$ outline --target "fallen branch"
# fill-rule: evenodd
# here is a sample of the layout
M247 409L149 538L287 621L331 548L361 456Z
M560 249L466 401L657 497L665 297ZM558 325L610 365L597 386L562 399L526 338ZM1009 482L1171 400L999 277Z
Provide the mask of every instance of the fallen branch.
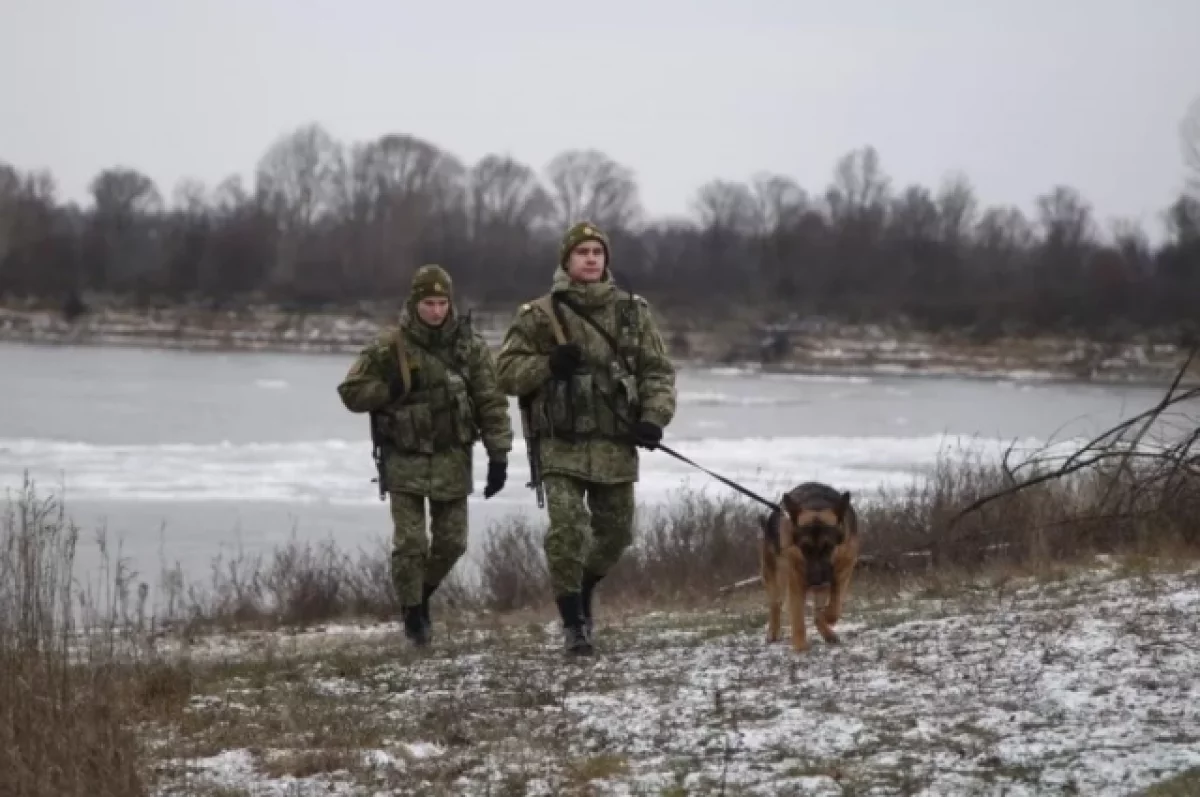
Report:
M1198 351L1193 347L1173 380L1166 394L1157 405L1122 422L1099 435L1073 454L1057 469L1015 483L999 491L980 497L959 511L948 521L945 531L949 532L966 516L1001 498L1007 497L1034 486L1059 479L1108 459L1121 458L1122 464L1118 471L1119 476L1131 457L1148 457L1180 461L1169 454L1140 453L1134 450L1141 442L1150 427L1169 407L1200 395L1200 387L1190 389L1177 395L1173 395ZM1146 422L1130 447L1120 452L1098 447L1106 441L1109 447L1119 443L1125 432L1144 419ZM1006 474L1012 474L1005 460L1004 467ZM1083 458L1090 451L1097 452L1093 457Z

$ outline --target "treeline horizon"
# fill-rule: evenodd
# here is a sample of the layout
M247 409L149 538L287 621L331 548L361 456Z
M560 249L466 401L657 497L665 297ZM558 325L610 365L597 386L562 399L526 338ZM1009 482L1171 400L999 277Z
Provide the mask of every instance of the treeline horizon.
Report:
M694 193L689 218L654 217L644 210L633 170L594 149L564 150L541 170L497 153L468 165L431 142L400 133L362 142L340 142L316 123L301 126L271 141L255 166L252 186L236 174L211 187L189 179L174 186L169 197L153 180L129 165L99 171L89 186L91 206L60 201L52 170L18 170L0 160L0 300L31 298L75 305L88 293L118 294L148 305L189 301L225 308L258 299L307 310L403 296L415 267L432 261L449 267L462 294L478 305L501 307L547 290L562 232L573 221L589 219L610 233L617 280L669 311L710 311L735 305L761 308L765 315L812 314L849 321L908 321L924 328L964 328L1014 334L1055 331L1091 333L1195 325L1200 284L1200 192L1184 192L1163 210L1167 238L1155 246L1141 226L1128 220L1102 225L1088 200L1069 185L1049 185L1031 215L1012 205L986 205L978 199L968 175L953 173L936 186L895 184L872 146L850 150L834 164L826 186L804 186L785 174L760 173L745 181L713 178Z

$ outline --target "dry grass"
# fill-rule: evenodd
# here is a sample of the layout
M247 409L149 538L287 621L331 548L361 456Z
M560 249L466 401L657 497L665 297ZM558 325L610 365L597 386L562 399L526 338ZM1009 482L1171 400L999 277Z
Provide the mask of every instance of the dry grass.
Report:
M137 765L140 758L139 743L126 718L137 710L132 684L112 665L121 634L115 625L88 616L93 608L81 602L70 578L79 532L53 500L38 501L28 486L16 502L10 502L0 522L0 793L36 797L83 795L121 797L146 793ZM143 698L158 698L152 677L143 686ZM118 588L108 599L120 600L121 575L117 573L113 582ZM82 626L91 632L82 639L74 633Z

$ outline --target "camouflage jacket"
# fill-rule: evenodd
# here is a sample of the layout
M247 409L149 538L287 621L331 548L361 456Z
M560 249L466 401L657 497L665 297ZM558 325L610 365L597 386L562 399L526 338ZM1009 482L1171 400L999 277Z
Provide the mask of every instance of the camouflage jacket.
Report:
M603 281L588 285L572 283L564 270L556 269L551 295L564 294L589 315L619 344L619 355L598 331L567 307L560 306L559 321L568 340L578 343L583 351L583 364L569 382L552 380L547 357L557 343L549 317L534 303L523 304L507 333L496 361L500 384L505 393L525 398L532 434L540 439L543 474L557 473L600 483L619 483L639 480L639 460L626 423L644 419L665 428L672 421L676 407L675 371L647 302L643 298L618 290L607 272Z
M353 413L373 413L386 442L385 466L388 491L420 494L439 501L461 498L474 492L472 473L474 443L481 439L490 459L506 460L513 440L508 400L498 386L493 358L484 340L465 322L451 315L439 330L427 327L404 311L398 329L389 330L361 351L337 389L343 403ZM389 402L389 380L400 377L400 356L396 338L404 335L404 354L411 373L411 389L394 402Z

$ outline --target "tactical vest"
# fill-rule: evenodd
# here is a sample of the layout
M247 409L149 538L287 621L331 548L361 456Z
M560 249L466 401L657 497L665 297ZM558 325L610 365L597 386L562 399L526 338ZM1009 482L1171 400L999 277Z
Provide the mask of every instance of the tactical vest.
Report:
M535 435L573 440L595 437L619 438L628 436L628 426L617 419L617 413L628 422L636 419L640 402L634 369L640 350L637 297L629 295L616 303L617 328L613 336L618 344L616 353L608 342L602 340L595 351L605 352L604 366L586 359L570 380L552 379L535 393L530 404L530 421ZM558 317L551 295L547 294L530 303L548 318L556 344L569 342L564 328ZM598 332L588 327L593 336L599 337ZM574 312L566 307L563 312Z
M461 328L448 354L423 352L426 363L432 360L436 365L422 369L417 367L408 351L403 330L395 336L398 369L406 391L401 399L382 414L381 431L398 451L405 453L431 454L454 448L470 447L480 437L480 431L467 382L470 328Z

